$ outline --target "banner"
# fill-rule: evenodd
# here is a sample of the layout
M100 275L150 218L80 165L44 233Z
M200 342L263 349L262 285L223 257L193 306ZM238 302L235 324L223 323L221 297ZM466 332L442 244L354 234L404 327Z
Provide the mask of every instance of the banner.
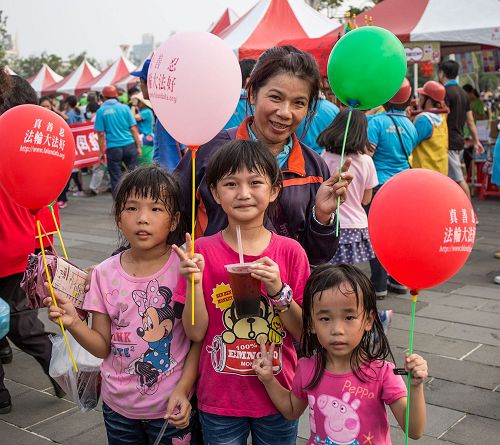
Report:
M488 73L494 73L500 71L500 51L496 49L490 50L483 50L481 59L482 61L482 66L483 72Z
M407 62L410 63L417 63L426 62L439 63L441 55L440 50L440 42L405 42L404 45L406 54Z
M97 133L94 129L94 122L86 122L88 123L73 124L69 125L72 131L75 142L75 159L74 168L81 168L99 164L100 160L100 152L98 142L98 137Z

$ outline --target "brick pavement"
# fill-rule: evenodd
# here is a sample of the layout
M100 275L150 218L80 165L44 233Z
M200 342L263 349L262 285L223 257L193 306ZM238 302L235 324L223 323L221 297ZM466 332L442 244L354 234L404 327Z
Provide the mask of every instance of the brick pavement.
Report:
M415 349L429 361L430 378L426 385L426 397L428 404L428 425L425 437L418 442L423 445L472 444L492 445L499 443L500 429L500 286L492 284L493 275L500 274L500 260L493 259L493 253L500 250L500 199L490 199L474 203L480 220L476 244L469 260L460 272L442 286L421 293L416 320ZM14 361L6 367L6 384L12 395L13 408L10 414L0 416L0 443L12 445L38 445L52 443L75 445L106 443L102 417L99 409L81 414L71 401L56 398L49 382L34 359L15 349ZM111 196L107 194L89 198L70 198L68 207L61 211L64 241L71 259L82 267L102 261L117 246L117 233L111 217ZM407 346L410 306L409 297L391 295L381 303L381 308L393 308L396 314L388 338L399 362ZM391 435L395 445L404 443L402 432L392 419ZM307 418L302 416L299 437L308 438ZM58 329L49 323L44 312L39 315L52 332ZM303 438L296 443L306 443Z

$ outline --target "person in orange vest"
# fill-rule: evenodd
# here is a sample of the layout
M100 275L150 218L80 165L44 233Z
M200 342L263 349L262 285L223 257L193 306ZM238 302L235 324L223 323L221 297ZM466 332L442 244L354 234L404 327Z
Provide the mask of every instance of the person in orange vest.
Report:
M448 176L448 136L447 115L449 111L444 102L446 93L445 87L437 81L427 81L423 87L418 89L419 97L419 106L424 111L417 115L414 121L414 124L417 131L417 145L413 151L410 159L412 168L423 168L437 171Z

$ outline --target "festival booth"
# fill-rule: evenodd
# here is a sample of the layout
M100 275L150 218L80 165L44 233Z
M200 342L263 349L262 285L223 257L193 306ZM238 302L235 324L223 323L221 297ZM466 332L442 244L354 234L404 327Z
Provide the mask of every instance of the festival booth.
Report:
M49 89L50 87L63 79L63 77L51 69L48 65L44 63L38 73L31 78L27 79L30 84L35 91L40 95L42 91Z
M84 60L75 70L60 81L45 89L40 93L43 95L57 95L55 94L73 95L84 85L92 79L97 77L101 72L91 65L88 61Z
M219 36L221 32L234 23L240 18L231 8L227 8L218 20L209 27L208 32Z
M104 71L84 84L75 89L75 95L79 95L91 90L100 92L106 85L115 85L120 81L129 76L129 73L135 69L135 65L128 59L122 56L105 69Z
M261 0L236 22L218 34L234 52L238 55L239 59L252 58L256 59L268 48L276 45L284 39L304 39L322 36L336 27L337 23L329 19L309 6L302 0Z

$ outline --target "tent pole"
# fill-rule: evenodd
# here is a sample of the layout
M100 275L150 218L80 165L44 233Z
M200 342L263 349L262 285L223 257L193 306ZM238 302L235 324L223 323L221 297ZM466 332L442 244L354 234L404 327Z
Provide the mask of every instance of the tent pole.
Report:
M414 81L414 85L413 92L415 97L417 97L418 79L418 63L414 63L413 66Z

